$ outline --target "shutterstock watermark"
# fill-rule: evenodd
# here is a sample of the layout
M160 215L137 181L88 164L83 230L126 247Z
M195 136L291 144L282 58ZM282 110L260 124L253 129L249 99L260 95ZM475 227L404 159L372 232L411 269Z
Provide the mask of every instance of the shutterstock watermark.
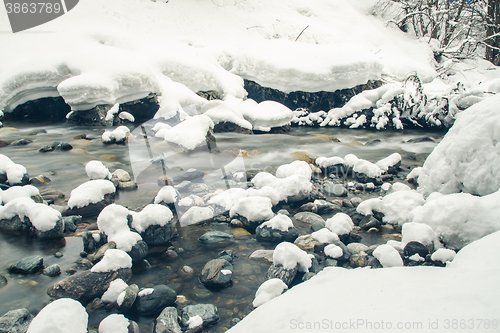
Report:
M3 0L13 33L20 32L48 22L57 18L65 14L72 9L78 4L79 0Z
M485 318L481 319L475 318L459 319L455 318L451 319L430 319L423 321L405 321L383 320L356 319L342 320L325 319L318 320L316 321L303 321L295 319L291 319L289 323L289 328L293 330L302 331L349 331L394 330L400 332L405 332L430 331L434 330L455 332L460 331L464 332L483 331L497 332L500 327L500 320L496 319L489 319Z

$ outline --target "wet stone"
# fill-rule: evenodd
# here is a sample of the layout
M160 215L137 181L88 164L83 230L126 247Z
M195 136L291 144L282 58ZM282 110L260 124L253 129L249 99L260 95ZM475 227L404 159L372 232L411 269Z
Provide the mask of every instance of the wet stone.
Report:
M225 243L230 242L234 240L234 235L219 231L210 231L200 236L199 241L203 244Z
M155 285L153 289L152 293L145 295L137 297L134 303L134 309L141 315L153 315L160 312L166 307L174 305L177 298L176 292L171 288L165 285Z
M253 260L272 262L273 262L273 256L274 250L256 250L251 254L249 258Z
M33 142L34 141L26 139L22 138L24 139L20 139L12 142L11 145L14 146L18 146L27 145Z
M266 274L266 279L268 280L273 278L277 278L281 279L284 283L290 286L298 271L298 266L294 266L296 267L292 269L286 269L281 265L272 264L269 268Z
M233 268L231 264L227 261L223 259L213 259L206 263L203 269L200 274L200 282L206 286L216 288L221 288L229 286L231 282L233 273L232 272Z
M140 240L135 244L133 245L131 250L126 253L131 257L133 262L138 262L144 259L147 255L148 251L148 247L147 243L142 240Z
M71 216L67 216L63 217L64 228L64 232L74 232L77 230L77 226L76 225L82 221L82 217L78 215L75 215Z
M130 284L125 290L125 295L119 307L120 310L124 312L128 311L133 305L137 297L137 295L139 291L139 287L135 284Z
M107 305L99 298L94 298L90 303L89 302L85 308L87 313L90 314L94 313L98 310L103 308Z
M311 230L314 232L322 229L325 228L325 222L322 222L318 221L311 224Z
M59 265L58 264L54 264L47 267L43 270L43 274L49 276L53 277L61 274L61 270Z
M295 214L294 217L296 220L309 224L311 224L315 222L321 222L325 223L325 221L320 215L310 212L302 212Z
M317 205L311 202L304 204L303 205L299 207L299 211L304 212L311 212L316 213L318 212L318 208Z
M155 321L153 333L182 333L181 327L178 322L178 315L176 307L165 307Z
M369 215L360 221L359 226L362 230L368 230L372 228L380 228L382 224L383 223L379 220L370 215Z
M189 318L196 316L200 316L203 320L203 327L209 327L215 324L219 319L218 310L216 306L212 304L197 304L195 305L189 305L183 308L181 312L181 322L182 326L187 327L188 325Z
M30 324L34 317L27 309L24 308L20 309L12 310L0 317L0 333L25 333L28 329Z
M368 256L366 253L362 252L360 253L351 255L350 260L349 258L349 263L352 268L363 267L367 266L368 264Z
M256 239L260 241L274 242L277 243L285 241L290 242L294 242L300 234L297 229L293 227L288 229L287 231L276 229L266 226L260 226L256 228Z
M191 279L194 275L194 270L192 267L185 265L186 266L182 266L178 271L178 274L182 279L187 280Z
M368 246L365 245L361 243L351 243L347 245L347 249L353 254L358 254L362 252L366 252L368 250Z
M43 257L38 255L29 257L20 260L9 266L8 269L11 273L31 274L36 272L43 268Z
M99 248L93 257L93 262L96 263L100 261L103 257L105 252L109 249L116 249L116 244L114 241L110 241Z

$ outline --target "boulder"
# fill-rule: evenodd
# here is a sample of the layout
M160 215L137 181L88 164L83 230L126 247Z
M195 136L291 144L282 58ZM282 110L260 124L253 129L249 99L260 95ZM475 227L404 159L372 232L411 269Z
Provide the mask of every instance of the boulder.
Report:
M144 293L141 290L138 294L133 307L140 315L153 315L162 311L166 307L174 305L177 298L176 292L171 288L165 285L155 285L150 293Z
M298 271L298 265L297 265L292 269L286 269L281 265L272 264L269 268L266 274L266 279L268 280L273 278L277 278L282 280L288 286L290 286Z
M213 259L206 263L200 274L200 282L208 287L218 288L227 287L231 283L232 277L232 264L226 260L222 259Z
M47 291L48 295L54 298L71 298L80 301L92 300L97 297L101 297L104 292L108 289L110 282L119 278L126 282L130 279L132 272L130 268L123 268L116 271L95 273L88 270L77 273L62 280L49 287Z
M147 256L149 247L148 246L146 242L142 240L140 240L135 244L133 245L131 250L126 253L131 257L133 262L138 262L145 258Z
M54 264L47 267L43 270L43 274L49 276L53 277L59 275L61 272L60 266L58 264Z
M179 326L177 309L172 306L170 307L166 307L160 314L155 321L153 332L156 333L182 333L181 327Z
M65 216L75 215L79 215L83 217L92 217L96 216L107 206L113 203L115 198L115 193L109 193L105 194L103 200L95 203L91 203L85 206L81 207L74 207L70 208L65 212Z
M125 294L121 303L119 306L119 309L124 312L128 311L133 305L137 297L139 291L139 287L135 284L130 284L125 290Z
M12 310L0 317L0 333L23 333L27 332L29 326L34 317L31 314L27 309L24 308L20 309Z
M196 316L200 316L203 320L203 327L208 327L214 325L219 319L218 310L216 306L212 304L198 304L194 305L189 305L183 308L181 312L181 322L182 326L186 327L188 326L188 322L190 318Z
M163 245L167 244L170 240L176 236L177 230L175 224L176 221L173 218L171 221L163 226L155 225L151 225L142 232L140 234L142 238L147 244L149 246L156 246Z

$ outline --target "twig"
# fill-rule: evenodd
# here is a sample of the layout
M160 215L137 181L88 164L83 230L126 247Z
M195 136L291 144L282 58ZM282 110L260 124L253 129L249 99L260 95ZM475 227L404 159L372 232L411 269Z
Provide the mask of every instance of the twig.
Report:
M295 43L297 41L302 34L309 26L308 24L300 33L295 40Z

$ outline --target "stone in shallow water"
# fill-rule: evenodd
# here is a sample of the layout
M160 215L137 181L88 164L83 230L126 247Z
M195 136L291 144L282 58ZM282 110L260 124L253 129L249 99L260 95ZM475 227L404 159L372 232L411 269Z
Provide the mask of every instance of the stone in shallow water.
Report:
M203 269L200 274L200 282L208 287L212 287L216 288L227 287L231 283L232 277L232 271L233 267L227 260L221 259L213 259L206 263Z
M43 257L38 255L29 257L20 260L9 266L8 270L13 273L31 274L36 272L43 268Z
M124 312L129 310L133 305L137 297L137 295L139 291L139 287L135 284L130 284L125 290L125 294L123 299L120 305L119 306L120 310Z
M274 242L278 243L284 241L290 242L294 242L299 235L299 233L297 229L293 227L288 229L287 231L283 231L278 229L274 229L267 226L261 227L256 227L256 236L257 240L261 241Z
M233 240L234 240L234 235L219 231L209 231L202 235L199 239L200 242L204 244L209 244L225 242L229 242Z
M264 261L273 262L273 256L274 250L256 250L251 254L249 258L255 260Z
M23 333L27 331L30 324L34 317L31 314L27 309L23 308L21 309L11 310L4 315L0 317L0 333Z
M320 215L310 212L302 212L295 214L293 217L299 221L309 224L311 224L315 222L321 222L325 223L325 221Z
M181 327L179 326L177 309L174 307L166 307L155 320L154 328L153 333L182 333Z
M208 327L216 323L219 319L218 310L216 306L212 304L197 304L195 305L189 305L183 308L181 314L181 322L182 326L187 327L188 325L189 318L199 315L203 320L203 326Z
M176 292L171 288L165 285L157 285L152 288L153 290L152 292L146 295L141 295L140 291L134 303L134 307L137 312L141 315L152 315L157 313L161 311L168 306L172 306L175 302L177 298Z
M61 272L60 266L58 264L54 264L47 267L43 270L43 274L51 277L59 275Z

